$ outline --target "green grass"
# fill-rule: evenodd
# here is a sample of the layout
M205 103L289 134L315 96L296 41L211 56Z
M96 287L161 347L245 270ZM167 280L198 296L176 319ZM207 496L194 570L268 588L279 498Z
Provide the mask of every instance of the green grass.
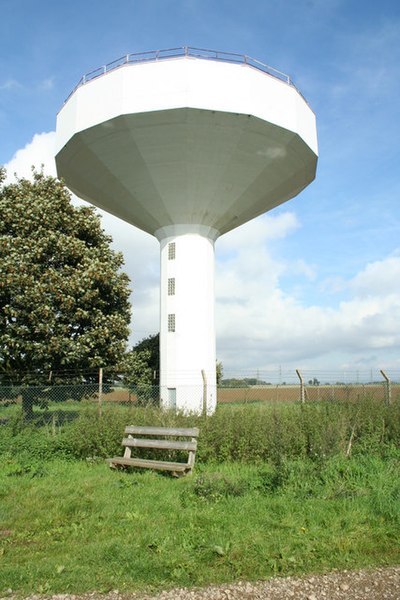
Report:
M231 464L197 469L194 477L177 480L154 473L123 473L112 471L103 463L58 460L21 468L21 464L11 458L3 462L0 474L1 527L0 536L0 591L11 589L21 593L44 592L49 593L168 588L175 585L199 585L243 579L253 580L279 574L285 575L399 562L400 516L400 484L398 476L400 452L384 459L361 457L350 459L336 458L318 466L306 460L290 461L278 471L267 465L255 466Z
M374 403L361 405L324 405L268 407L224 407L211 418L193 418L150 410L105 410L100 418L94 409L83 410L78 419L25 427L18 418L0 429L0 594L10 588L17 593L78 593L116 589L122 591L203 585L240 579L255 580L272 576L319 572L337 569L400 563L400 493L399 406L386 407ZM201 428L198 459L193 476L176 480L162 474L112 471L104 464L103 457L118 452L123 429L127 423L196 424Z

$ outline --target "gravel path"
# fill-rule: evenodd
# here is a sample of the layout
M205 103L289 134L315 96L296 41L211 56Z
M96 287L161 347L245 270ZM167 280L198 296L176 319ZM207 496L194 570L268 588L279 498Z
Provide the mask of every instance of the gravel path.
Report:
M310 576L301 578L293 577L271 579L265 582L248 583L244 582L228 585L214 586L198 589L188 589L180 588L154 595L148 595L139 593L121 594L116 590L107 594L92 593L82 596L63 594L52 596L50 600L292 600L400 600L400 566L367 570L334 572L326 575ZM41 600L41 596L30 596L27 600ZM12 600L12 594L0 599L0 600Z

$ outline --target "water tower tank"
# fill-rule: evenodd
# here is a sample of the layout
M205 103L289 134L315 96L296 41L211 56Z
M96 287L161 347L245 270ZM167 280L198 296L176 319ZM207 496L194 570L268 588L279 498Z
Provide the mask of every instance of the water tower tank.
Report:
M56 161L58 173L76 195L157 237L161 248L160 335L160 400L162 406L200 413L203 409L212 414L216 405L216 366L214 312L214 242L219 236L294 197L314 179L317 161L317 141L315 115L288 77L247 56L185 48L127 56L85 76L68 98L58 115Z

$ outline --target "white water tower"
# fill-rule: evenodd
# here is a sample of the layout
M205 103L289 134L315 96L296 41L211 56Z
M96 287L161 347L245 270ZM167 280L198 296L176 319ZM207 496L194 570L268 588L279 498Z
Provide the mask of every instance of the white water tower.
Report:
M160 338L160 398L162 406L200 413L205 408L210 415L216 408L216 365L214 311L214 242L219 236L294 197L315 178L317 159L317 141L315 115L287 76L247 56L184 47L170 50L128 55L83 77L58 114L56 162L58 174L76 195L157 237L161 248Z

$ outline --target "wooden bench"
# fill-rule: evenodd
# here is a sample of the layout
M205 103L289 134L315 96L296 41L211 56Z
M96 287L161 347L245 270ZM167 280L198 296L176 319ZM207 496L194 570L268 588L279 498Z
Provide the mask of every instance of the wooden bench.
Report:
M110 466L114 468L120 467L128 467L147 468L164 471L171 471L174 476L180 476L188 474L192 472L195 460L195 455L197 448L197 440L199 433L199 428L173 428L138 426L127 426L125 429L125 436L122 441L122 445L125 449L123 457L117 457L106 459ZM172 450L188 453L188 457L187 462L175 462L164 460L158 460L131 456L132 448L147 449L153 449L169 451Z

